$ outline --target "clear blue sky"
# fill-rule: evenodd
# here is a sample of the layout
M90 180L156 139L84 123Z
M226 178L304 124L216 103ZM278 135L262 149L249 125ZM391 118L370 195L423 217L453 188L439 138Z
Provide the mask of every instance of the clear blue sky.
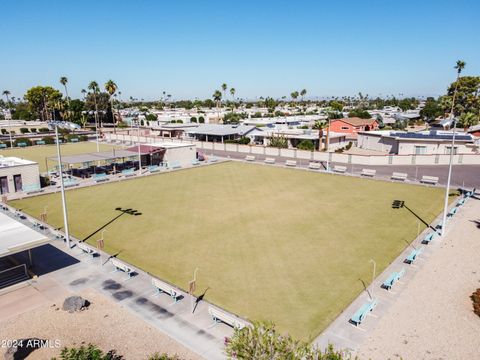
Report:
M58 79L63 75L68 77L71 96L76 98L92 79L103 85L110 77L117 83L124 99L130 96L148 99L158 99L164 90L176 99L209 97L224 82L236 88L238 97L274 96L278 97L306 87L309 96L353 95L360 91L375 96L379 94L432 95L442 94L455 75L453 65L458 58L467 62L465 74L480 75L480 28L478 24L480 1L409 1L357 1L162 1L158 0L34 1L15 0L1 2L0 90L9 89L14 96L22 96L29 87L36 85L51 85L59 88Z

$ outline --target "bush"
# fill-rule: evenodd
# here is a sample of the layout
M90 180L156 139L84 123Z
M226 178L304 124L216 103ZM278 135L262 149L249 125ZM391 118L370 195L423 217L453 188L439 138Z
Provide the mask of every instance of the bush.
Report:
M226 140L223 142L227 143L231 143L238 144L248 145L250 143L251 139L247 137L242 137L236 140Z
M171 356L165 353L161 354L157 353L154 353L147 358L147 360L182 360L176 355Z
M304 139L306 140L302 140L297 146L297 149L304 150L313 151L314 149L314 145L312 141L310 140Z
M480 316L480 288L479 288L471 295L471 299L473 303L473 310L476 315Z
M329 345L325 352L307 343L296 340L289 335L281 335L276 331L275 326L271 323L254 323L252 327L246 327L242 329L235 328L232 338L225 338L225 351L229 359L305 359L328 360L345 360L352 359L351 354L334 350L333 346Z
M4 136L5 135L7 134L7 130L3 128L2 127L1 132Z
M191 117L190 120L190 122L197 123L197 118L195 117Z
M66 347L61 350L60 359L63 360L121 360L123 357L116 354L116 351L112 350L107 353L105 353L95 345L89 344L86 346L83 345L79 347L66 348Z
M201 123L205 123L205 120L203 116L201 116L198 118L198 122Z
M27 138L16 138L18 139L14 140L14 146L18 146L19 143L26 143L27 146L31 146L32 144L31 140Z
M74 139L78 139L78 141L80 141L79 136L80 135L73 134L69 134L65 137L68 139L66 140L70 142Z
M350 141L346 146L346 150L348 150L352 147L353 143Z
M51 130L48 128L40 128L39 127L38 132L43 133L49 132Z
M288 148L288 141L285 136L281 135L272 135L269 139L269 146L273 147L282 148Z
M29 129L27 128L20 128L20 132L23 134L29 133Z
M46 137L42 137L42 141L46 142L44 143L47 144L53 144L55 143L54 138L49 136L44 136Z
M146 120L149 121L156 121L157 119L157 115L150 113L146 115Z
M80 141L88 141L88 136L85 135L81 135L79 138Z
M30 132L32 133L36 133L37 131L37 129L35 128L30 128Z

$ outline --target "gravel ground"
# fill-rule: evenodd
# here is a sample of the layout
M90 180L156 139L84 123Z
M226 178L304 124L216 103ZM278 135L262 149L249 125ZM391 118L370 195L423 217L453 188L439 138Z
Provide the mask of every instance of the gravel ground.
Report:
M359 350L358 354L361 359L445 359L480 359L480 318L474 314L470 296L480 285L480 230L476 221L480 221L480 201L472 199L457 213L454 225L448 230L447 238L439 243L430 245L436 247L429 258L421 261L428 261L420 272L410 281L395 303L383 317L376 328Z
M43 360L58 356L62 347L92 343L97 345L106 352L114 349L127 360L141 360L155 352L177 354L181 359L196 360L202 358L156 329L148 325L102 295L92 290L87 290L78 294L92 303L87 310L71 314L61 310L62 303L45 305L8 319L0 323L0 339L37 338L50 340L52 345L57 338L60 342L60 348L42 348L31 353L28 359L36 359ZM1 348L0 352L2 360L6 348Z

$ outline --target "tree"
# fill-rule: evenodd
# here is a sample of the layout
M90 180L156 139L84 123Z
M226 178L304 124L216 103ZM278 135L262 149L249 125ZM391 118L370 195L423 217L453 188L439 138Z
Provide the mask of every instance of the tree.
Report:
M69 107L71 114L71 121L76 123L78 124L82 124L83 122L84 117L82 113L83 110L84 112L85 107L85 103L79 99L74 99L69 102Z
M235 101L235 95L236 89L232 87L230 90L230 93L232 97L232 100Z
M84 89L81 90L81 91L83 98L83 100L85 100L87 91Z
M435 120L437 117L442 115L443 111L438 101L437 101L432 97L428 97L426 100L425 105L420 111L420 115L428 122Z
M217 120L219 123L220 119L220 110L222 97L222 93L218 90L215 90L215 91L212 96L212 97L216 104L217 110Z
M359 109L355 109L351 111L350 111L348 115L350 117L358 117L364 119L371 119L371 115L368 111Z
M223 94L223 98L226 99L226 91L228 87L226 83L223 83L221 86L221 87Z
M64 76L62 76L59 81L64 87L65 91L65 98L68 104L69 101L68 90L67 88L68 78Z
M479 116L473 113L469 112L460 115L459 121L459 125L463 127L466 132L470 127L475 125L478 124L479 120Z
M99 87L97 82L92 80L88 86L88 89L92 91L93 95L95 116L95 125L97 129L96 132L98 129L98 112L97 99L97 95L99 92Z
M458 60L454 68L457 70L457 77L453 94L452 103L450 114L450 118L454 116L455 103L458 87L460 76L461 72L462 72L466 65L466 63L464 61L460 60Z
M232 336L225 339L225 350L226 354L229 359L244 359L267 360L278 359L301 360L345 360L352 359L351 354L339 351L335 351L332 345L329 345L325 351L323 351L305 342L296 340L289 335L282 335L278 333L273 323L261 323L255 322L252 327L248 326L241 329L235 328Z
M302 98L302 103L304 100L304 98L307 93L307 90L306 89L302 89L300 93L300 94Z
M324 121L316 121L313 127L311 128L316 129L320 130L319 131L319 149L317 150L321 151L322 149L323 142L324 128L327 127L327 123Z
M299 94L298 91L295 91L290 94L293 101L294 101L298 98Z
M107 93L109 94L110 98L110 109L112 117L112 121L114 128L114 133L116 132L115 125L116 121L114 113L113 104L113 99L118 87L117 87L116 83L112 80L108 80L105 84L104 86Z
M54 112L57 107L58 103L62 97L62 94L58 90L53 88L49 86L37 86L33 87L27 91L24 97L28 103L30 110L38 115L43 122L49 120L49 108L52 108Z

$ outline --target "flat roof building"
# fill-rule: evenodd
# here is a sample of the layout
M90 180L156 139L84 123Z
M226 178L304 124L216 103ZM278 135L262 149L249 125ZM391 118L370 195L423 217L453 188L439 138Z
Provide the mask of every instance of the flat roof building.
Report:
M32 161L15 157L6 157L0 156L0 194L4 195L17 192L26 191L40 190L40 180L39 167L37 162Z

